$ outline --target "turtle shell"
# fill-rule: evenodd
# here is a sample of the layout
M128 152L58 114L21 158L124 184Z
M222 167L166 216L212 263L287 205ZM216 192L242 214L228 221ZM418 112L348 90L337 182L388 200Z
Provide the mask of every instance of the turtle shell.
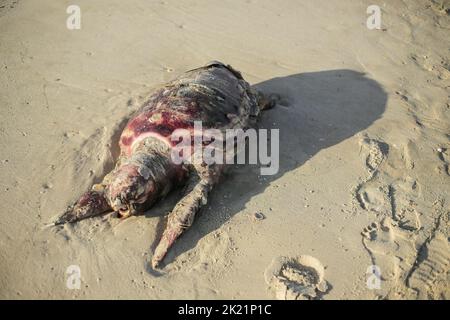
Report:
M174 80L155 92L151 97L132 118L125 127L119 142L122 153L129 155L132 151L132 146L146 137L153 136L162 140L170 146L174 145L170 138L171 134L177 129L193 130L195 121L201 121L203 129L217 129L221 130L233 128L240 128L244 129L249 126L251 118L257 116L258 110L256 96L248 84L236 70L219 62L213 62L203 67L189 71Z

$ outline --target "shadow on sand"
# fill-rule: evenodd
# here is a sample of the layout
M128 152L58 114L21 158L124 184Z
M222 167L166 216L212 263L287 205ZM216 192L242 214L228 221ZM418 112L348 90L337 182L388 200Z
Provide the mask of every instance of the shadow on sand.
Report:
M304 73L272 79L256 84L254 87L266 93L277 93L282 97L281 102L274 108L263 113L259 127L267 129L276 128L280 129L280 163L279 172L272 176L266 176L262 182L259 178L260 171L258 166L234 166L212 193L208 202L208 206L198 213L192 227L182 235L169 252L162 266L168 265L184 252L193 248L202 237L217 229L234 215L244 209L247 202L254 196L264 191L272 181L276 180L286 173L300 166L321 150L339 143L366 129L384 113L387 97L386 93L376 81L367 78L361 73L349 70L334 70L320 72ZM219 205L224 193L227 194L227 214L217 214ZM153 250L161 234L165 221L162 217L156 237L151 249ZM146 217L153 217L161 209L161 204L147 213ZM162 206L168 211L175 202L170 197L168 202Z

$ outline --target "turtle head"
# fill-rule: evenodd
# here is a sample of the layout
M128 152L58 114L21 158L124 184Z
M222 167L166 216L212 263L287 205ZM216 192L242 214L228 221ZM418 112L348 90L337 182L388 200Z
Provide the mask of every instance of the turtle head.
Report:
M125 164L112 171L110 181L106 189L106 197L112 209L117 212L117 213L120 218L125 218L144 211L154 197L155 191L155 182L151 177L149 169L143 165L135 164Z

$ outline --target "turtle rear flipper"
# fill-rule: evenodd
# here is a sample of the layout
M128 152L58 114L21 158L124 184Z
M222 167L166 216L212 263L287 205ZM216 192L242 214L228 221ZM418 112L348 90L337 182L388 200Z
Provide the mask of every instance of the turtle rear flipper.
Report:
M277 104L281 99L281 97L277 94L273 93L269 94L266 94L258 90L257 93L257 102L260 109L262 111L268 110L276 106Z

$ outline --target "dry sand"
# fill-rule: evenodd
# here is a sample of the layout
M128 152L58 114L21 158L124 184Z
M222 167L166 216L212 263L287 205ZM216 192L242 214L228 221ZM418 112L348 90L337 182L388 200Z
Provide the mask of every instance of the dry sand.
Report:
M449 4L430 1L381 1L383 30L368 30L366 9L373 1L304 1L286 0L208 1L76 0L82 11L81 30L66 29L67 7L72 1L39 0L0 0L0 270L0 298L136 298L140 299L179 298L269 298L376 299L450 298L449 272L450 116L450 30ZM62 228L44 228L83 192L109 170L117 153L117 137L125 120L152 91L154 87L210 60L221 60L240 70L250 83L263 91L280 93L282 102L262 116L261 128L280 128L280 171L277 175L261 177L257 166L235 166L212 195L207 208L198 215L193 227L176 243L160 273L148 269L153 247L168 212L178 196L177 192L143 216L120 221L110 218L96 218ZM66 269L73 264L81 269L81 289L68 290ZM382 279L380 289L368 289L366 271L372 265L378 265ZM266 218L260 221L251 218L255 212L262 212Z

